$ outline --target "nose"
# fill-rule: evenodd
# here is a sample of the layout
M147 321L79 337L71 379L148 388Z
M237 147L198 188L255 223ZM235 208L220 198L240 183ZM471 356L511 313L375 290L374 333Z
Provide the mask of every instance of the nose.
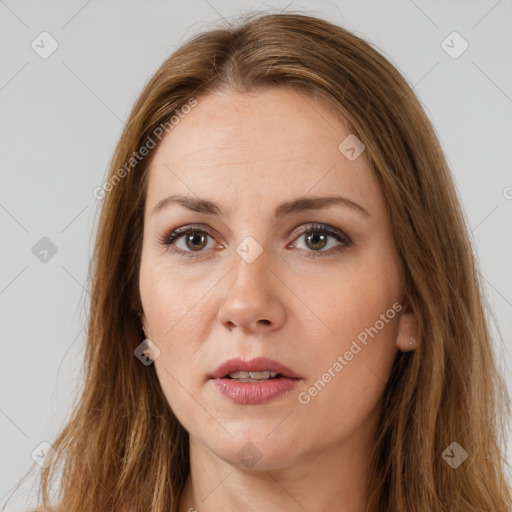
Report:
M287 290L282 278L272 267L276 267L270 260L269 250L264 250L252 263L243 259L238 253L234 254L232 268L229 272L218 312L218 320L230 331L237 328L246 333L268 333L281 327L285 320L286 313L285 304Z

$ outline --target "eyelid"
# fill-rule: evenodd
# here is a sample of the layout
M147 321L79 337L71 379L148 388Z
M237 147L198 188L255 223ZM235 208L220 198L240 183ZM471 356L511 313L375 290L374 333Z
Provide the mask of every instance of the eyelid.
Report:
M339 229L326 224L311 222L313 223L307 223L300 226L294 231L294 236L299 236L307 232L318 231L323 231L334 237L339 237L342 241L348 245L353 245L352 239L343 231Z
M189 224L170 230L166 231L162 236L157 239L159 243L165 246L169 246L174 245L174 242L190 232L204 232L213 239L215 239L215 237L207 226L199 224ZM180 249L174 252L182 252ZM184 251L187 252L194 253L194 251ZM199 253L203 251L198 251Z

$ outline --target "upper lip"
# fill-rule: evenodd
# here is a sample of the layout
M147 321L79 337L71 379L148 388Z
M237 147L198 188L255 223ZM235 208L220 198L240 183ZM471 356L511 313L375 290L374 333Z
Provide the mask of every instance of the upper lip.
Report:
M301 377L291 369L280 363L271 359L264 357L258 357L250 360L245 360L241 358L233 358L225 361L218 366L212 373L211 378L216 379L222 378L231 373L238 371L251 371L255 372L266 371L276 372L285 377L301 379Z

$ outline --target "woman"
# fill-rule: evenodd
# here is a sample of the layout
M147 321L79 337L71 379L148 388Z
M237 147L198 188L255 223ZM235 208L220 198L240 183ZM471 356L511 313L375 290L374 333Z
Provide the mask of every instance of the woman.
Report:
M507 512L512 506L501 442L509 396L495 363L468 231L446 162L432 127L410 87L392 65L366 42L340 27L309 15L256 13L232 28L217 28L193 38L168 58L142 91L116 149L107 180L94 194L104 199L90 274L92 288L84 390L72 417L53 444L48 469L42 470L42 498L46 510L95 511L329 510L343 512L482 511ZM50 504L49 487L62 461L59 499Z

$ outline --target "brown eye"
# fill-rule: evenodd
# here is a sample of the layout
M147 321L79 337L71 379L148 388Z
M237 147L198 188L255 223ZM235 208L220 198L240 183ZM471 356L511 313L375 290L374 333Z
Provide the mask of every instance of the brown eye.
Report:
M199 251L204 248L207 244L207 237L210 236L206 233L201 231L192 231L184 235L185 243L188 248L193 251Z
M327 243L328 236L317 231L315 231L306 235L305 239L307 244L310 249L316 250L323 249Z
M192 258L198 256L215 246L213 237L206 231L197 226L186 226L174 230L160 238L159 241L162 245L168 246L169 250L178 255Z
M341 251L353 245L351 238L342 231L322 224L309 224L299 228L295 234L299 236L296 240L302 242L303 247L298 247L302 252L306 252L308 258L312 259L318 257L328 256ZM325 249L329 244L330 246Z
M342 231L322 224L308 224L300 227L296 233L296 240L301 240L304 245L303 247L297 247L301 252L306 254L309 259L333 255L353 245L351 238ZM186 226L172 231L158 239L161 244L169 247L169 250L178 255L192 258L197 257L201 257L201 253L207 253L207 249L215 248L215 241L212 235L198 226ZM209 237L212 245L208 246ZM222 248L222 245L217 245L218 248Z

